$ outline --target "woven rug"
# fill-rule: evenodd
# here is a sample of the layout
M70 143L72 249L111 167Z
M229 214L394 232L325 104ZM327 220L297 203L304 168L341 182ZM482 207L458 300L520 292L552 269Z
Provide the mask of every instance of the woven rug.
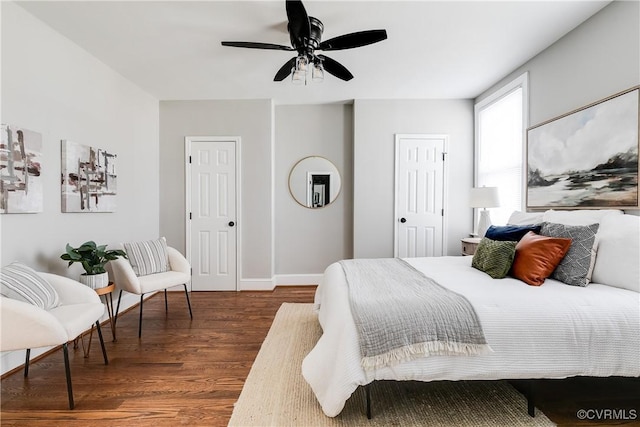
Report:
M474 426L554 426L552 422L537 409L535 418L528 417L526 399L505 381L434 382L430 383L385 381L372 383L371 396L373 417L370 421L365 416L364 390L360 386L347 402L343 411L335 419L324 415L311 389L301 375L301 364L303 359L316 343L322 332L311 304L284 303L279 310L255 361L230 419L229 426Z

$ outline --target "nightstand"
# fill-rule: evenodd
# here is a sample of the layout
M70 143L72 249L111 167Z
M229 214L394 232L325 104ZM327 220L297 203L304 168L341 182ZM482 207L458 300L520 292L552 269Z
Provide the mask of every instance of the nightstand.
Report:
M470 238L465 238L461 239L461 251L463 256L470 256L474 255L478 245L481 240L481 238L477 238L469 237Z

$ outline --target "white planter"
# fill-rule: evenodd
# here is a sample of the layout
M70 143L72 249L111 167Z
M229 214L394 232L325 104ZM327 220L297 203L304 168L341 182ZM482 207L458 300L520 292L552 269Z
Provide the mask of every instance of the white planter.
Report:
M108 286L109 282L108 273L107 272L99 274L92 275L88 275L85 273L80 275L80 282L85 285L93 289L97 289L102 288Z

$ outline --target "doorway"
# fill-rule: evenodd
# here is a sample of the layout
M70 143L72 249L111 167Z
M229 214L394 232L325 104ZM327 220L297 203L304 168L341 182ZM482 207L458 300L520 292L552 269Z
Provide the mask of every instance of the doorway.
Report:
M394 256L399 258L434 256L443 256L445 247L445 211L444 204L446 193L446 151L448 144L448 135L406 134L397 134L395 138L396 157L395 194Z
M307 206L314 208L323 207L330 202L330 175L322 172L308 172Z
M239 191L240 137L185 137L186 167L186 238L187 256L192 268L192 278L191 282L193 291L229 291L238 289L238 261L240 224L237 219L238 205L240 200Z

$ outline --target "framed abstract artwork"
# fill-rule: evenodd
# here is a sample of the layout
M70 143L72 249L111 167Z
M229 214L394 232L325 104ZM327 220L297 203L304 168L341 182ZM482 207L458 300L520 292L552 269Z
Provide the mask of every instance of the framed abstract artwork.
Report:
M35 213L43 211L43 189L42 166L43 161L42 146L42 135L37 132L14 126L2 124L1 129L0 152L0 213Z
M62 175L61 179L62 187L61 191L62 197L62 212L114 212L116 208L117 182L116 163L117 156L105 150L68 141L63 139L61 151Z
M635 87L527 129L527 178L526 205L528 209L576 209L603 208L630 209L639 207L638 190L638 161L639 141L640 87Z

